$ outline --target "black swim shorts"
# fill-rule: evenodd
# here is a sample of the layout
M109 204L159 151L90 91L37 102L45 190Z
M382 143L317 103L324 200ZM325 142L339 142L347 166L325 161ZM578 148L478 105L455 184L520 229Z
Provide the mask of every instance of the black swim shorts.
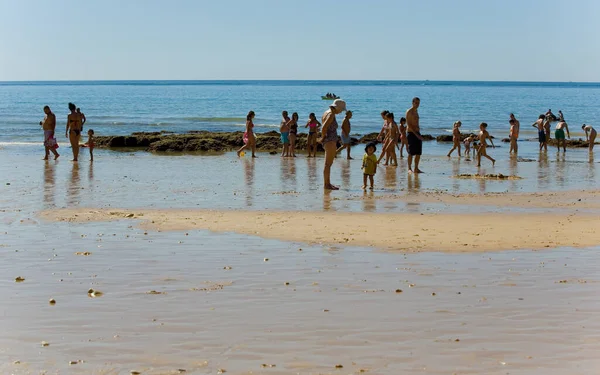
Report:
M422 140L420 140L416 134L412 132L408 132L407 135L407 140L408 144L407 149L409 155L421 155L422 153Z

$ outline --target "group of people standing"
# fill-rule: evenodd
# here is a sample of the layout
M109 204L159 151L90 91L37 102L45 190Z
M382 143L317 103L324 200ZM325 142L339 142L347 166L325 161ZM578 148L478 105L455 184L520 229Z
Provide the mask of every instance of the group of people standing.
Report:
M83 127L87 120L85 116L75 104L69 102L68 107L70 112L67 117L65 136L70 142L72 148L73 156L72 161L77 162L79 155L81 135ZM56 116L51 110L49 106L44 106L43 110L45 114L44 118L40 123L44 132L44 138L45 156L43 160L48 160L50 153L54 155L55 161L60 155L56 150L59 146L55 137L56 121ZM94 137L94 130L88 129L88 141L85 146L89 148L90 152L90 160L93 161Z
M400 148L401 158L403 149L406 145L408 156L409 173L422 173L419 167L423 139L420 133L418 109L420 102L420 98L413 98L412 106L406 113L406 118L402 117L400 129L394 119L394 114L387 111L381 113L384 123L379 139L383 144L382 156L377 160L374 155L376 148L375 142L367 145L362 167L364 174L365 188L369 177L373 188L373 177L376 172L376 168L382 158L386 155L386 166L390 161L393 165L397 165L396 148ZM318 121L315 114L311 113L305 127L309 129L307 144L308 152L308 157L316 157L317 143L321 143L325 152L325 160L323 172L324 188L330 190L339 190L338 186L332 184L330 179L332 162L340 151L346 150L348 160L352 160L351 153L351 125L352 111L347 110L345 100L335 99L321 117L321 122ZM296 157L296 144L299 116L295 111L290 118L287 111L283 111L280 126L282 149L281 157ZM246 129L243 136L244 145L237 151L237 156L243 156L245 150L252 149L252 157L256 157L256 137L253 131L255 113L251 110L246 117ZM336 116L345 111L345 114L341 128L341 137L338 136L338 122ZM336 146L341 138L341 148ZM372 162L376 162L373 168Z

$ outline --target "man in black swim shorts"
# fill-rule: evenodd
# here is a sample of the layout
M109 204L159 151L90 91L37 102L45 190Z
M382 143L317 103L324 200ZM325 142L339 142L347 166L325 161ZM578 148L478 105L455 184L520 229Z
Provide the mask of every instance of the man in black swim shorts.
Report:
M420 133L420 130L418 108L420 104L420 99L416 96L412 101L412 107L406 112L407 128L407 140L408 144L407 149L408 155L408 165L409 173L423 173L419 168L420 157L422 153L422 145L423 139ZM412 165L413 157L415 162L413 171Z

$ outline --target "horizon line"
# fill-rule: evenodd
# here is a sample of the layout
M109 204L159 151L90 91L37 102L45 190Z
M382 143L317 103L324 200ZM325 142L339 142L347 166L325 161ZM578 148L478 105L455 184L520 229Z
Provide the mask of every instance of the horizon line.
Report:
M76 82L80 83L89 82L302 82L306 81L319 82L444 82L457 83L461 82L476 83L542 83L546 84L550 83L573 84L600 84L600 82L588 81L532 81L510 80L444 80L436 79L432 80L428 79L340 79L245 79L84 79L76 79L72 80L0 80L0 83L57 83Z

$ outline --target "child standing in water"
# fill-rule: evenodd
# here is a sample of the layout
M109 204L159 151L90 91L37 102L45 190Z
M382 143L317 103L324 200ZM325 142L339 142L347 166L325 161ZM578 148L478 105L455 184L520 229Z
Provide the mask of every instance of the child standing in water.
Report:
M304 128L309 128L309 132L307 142L308 153L308 157L316 157L317 149L317 144L318 132L321 125L316 118L315 113L310 113L309 120ZM312 154L311 152L312 149Z
M370 181L370 189L373 190L374 186L374 175L376 174L377 166L378 161L375 155L376 147L374 143L369 143L365 148L365 154L363 157L362 167L363 173L363 190L366 190L367 186L367 177Z
M93 129L89 129L87 133L88 135L88 140L87 144L86 144L89 149L90 155L90 161L93 162L93 151L95 146L94 135L94 131Z
M290 119L288 116L288 112L283 110L282 115L282 119L280 127L281 139L283 146L281 157L288 157L289 155L289 135L290 129L289 125Z
M351 146L351 139L350 135L351 127L350 120L352 117L352 111L346 111L345 117L342 124L341 131L341 136L342 146L337 149L336 153L338 153L345 149L347 150L347 160L351 160L354 159L350 156Z
M487 130L488 123L480 123L480 132L479 136L480 142L477 155L478 161L478 167L482 166L481 165L481 157L483 156L490 160L495 166L495 159L491 158L487 153L487 139L489 139L493 148L495 148L492 140L490 135Z
M403 150L408 144L406 130L407 132L406 122L406 118L402 117L400 120L400 124L399 128L400 134L400 141L401 145L399 149L400 153L400 158L403 158Z
M463 143L465 147L465 155L467 159L468 160L470 156L471 148L471 143L473 142L473 138L470 136L464 139Z
M461 138L461 134L459 129L461 125L461 121L456 121L453 125L453 147L447 155L449 158L456 148L458 151L458 155L460 158L461 154L461 144L460 146Z

